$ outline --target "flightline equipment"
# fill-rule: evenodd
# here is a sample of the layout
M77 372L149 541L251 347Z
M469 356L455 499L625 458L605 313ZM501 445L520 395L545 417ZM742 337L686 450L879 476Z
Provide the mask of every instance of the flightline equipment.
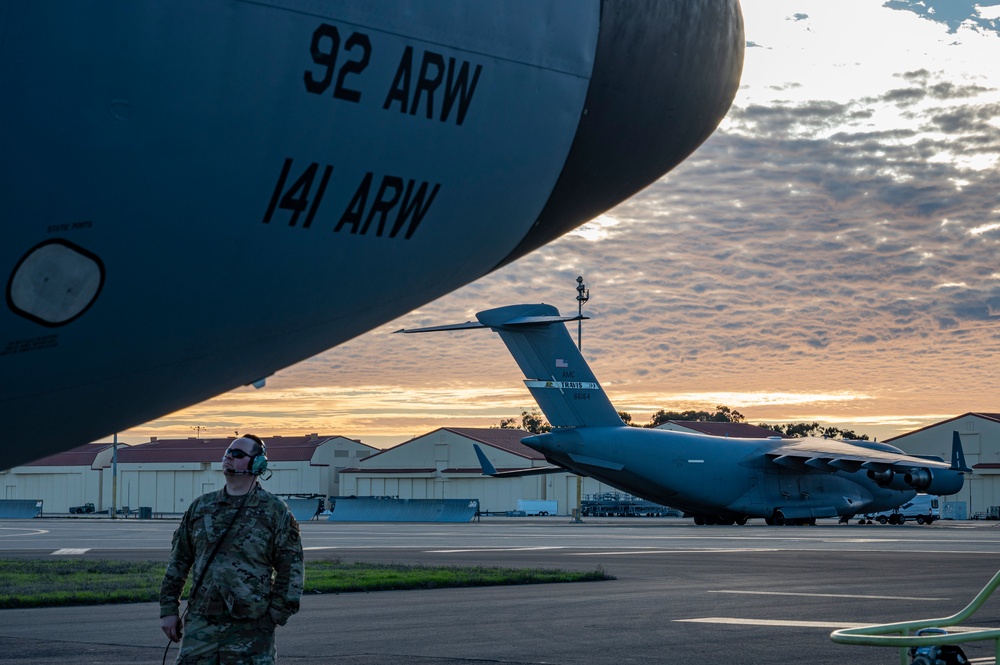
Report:
M948 617L900 622L837 630L832 632L829 638L836 643L864 646L887 647L895 647L899 649L900 665L909 665L910 646L918 648L933 646L954 645L987 640L993 640L996 661L1000 663L1000 628L984 629L962 629L962 632L925 634L918 634L922 629L933 628L941 629L958 625L973 615L1000 585L1000 571L998 571L988 583L963 610Z

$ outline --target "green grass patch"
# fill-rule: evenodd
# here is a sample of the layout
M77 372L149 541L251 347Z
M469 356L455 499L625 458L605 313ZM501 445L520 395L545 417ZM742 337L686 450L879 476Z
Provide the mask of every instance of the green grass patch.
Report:
M356 563L347 564L335 560L306 562L305 593L331 593L488 586L596 581L614 579L601 568L586 572L578 572L555 569L522 569L491 567L437 567L413 565Z
M0 609L157 601L165 563L150 561L0 559ZM438 567L415 565L357 563L343 563L338 560L318 560L305 563L305 593L337 593L529 584L578 582L615 579L600 568L586 573L554 569L522 569L491 567Z

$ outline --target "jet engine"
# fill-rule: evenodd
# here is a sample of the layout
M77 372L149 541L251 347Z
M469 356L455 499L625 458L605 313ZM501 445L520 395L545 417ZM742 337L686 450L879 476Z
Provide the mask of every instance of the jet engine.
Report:
M912 467L904 471L895 471L891 468L880 469L868 469L867 477L883 488L899 490L913 490L930 494L941 495L957 494L962 488L964 483L964 478L961 472L949 469L933 469L925 467Z
M949 495L958 493L962 488L964 481L962 474L951 470L934 470L927 468L912 468L904 476L905 483L918 491L938 495Z
M892 482L895 476L894 472L890 467L883 470L870 469L866 472L868 477L881 487L888 487Z

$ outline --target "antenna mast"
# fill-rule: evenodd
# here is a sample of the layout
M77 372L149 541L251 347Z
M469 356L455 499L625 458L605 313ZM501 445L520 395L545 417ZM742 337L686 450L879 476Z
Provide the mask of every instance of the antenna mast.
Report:
M578 294L576 298L578 302L578 314L581 318L578 321L578 349L582 351L582 308L584 304L588 302L590 295L589 289L585 287L582 276L578 276L576 280L578 284L576 288Z

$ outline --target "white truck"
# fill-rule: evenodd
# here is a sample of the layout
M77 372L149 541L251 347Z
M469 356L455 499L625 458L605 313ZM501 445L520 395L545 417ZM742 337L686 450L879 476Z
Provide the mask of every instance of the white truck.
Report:
M917 494L913 499L904 503L894 510L867 515L867 522L877 521L881 524L902 524L906 521L915 521L919 524L930 524L940 518L939 505L939 498L933 495Z

